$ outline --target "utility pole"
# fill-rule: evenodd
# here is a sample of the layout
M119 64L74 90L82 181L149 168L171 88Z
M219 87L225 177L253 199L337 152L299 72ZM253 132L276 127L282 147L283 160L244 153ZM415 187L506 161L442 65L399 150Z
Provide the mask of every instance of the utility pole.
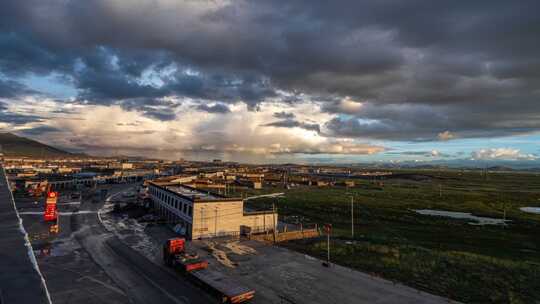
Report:
M326 266L323 262L323 266L330 267L330 236L332 228L332 225L330 224L325 224L324 227L327 234L327 259Z
M354 238L354 196L351 196L351 236L353 240Z
M273 234L274 244L276 241L276 222L275 218L276 210L275 203L272 204L273 216L273 225L274 229Z
M204 230L204 222L203 224L204 218L204 207L201 207L201 221L200 236L199 234L200 238Z
M440 191L439 195L441 199L442 197L442 184L439 184L439 193Z
M216 205L215 210L215 231L214 235L216 238L217 234L217 230L218 214L218 208Z
M504 216L503 221L503 228L507 227L506 226L506 207L504 207L503 216Z
M327 237L327 262L329 266L330 264L330 230L328 230Z
M506 203L503 203L503 229L505 229L506 225Z

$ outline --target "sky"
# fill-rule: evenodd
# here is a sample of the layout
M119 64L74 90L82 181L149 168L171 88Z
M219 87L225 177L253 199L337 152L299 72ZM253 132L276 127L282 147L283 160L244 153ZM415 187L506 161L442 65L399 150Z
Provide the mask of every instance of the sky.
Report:
M323 162L327 163L433 161L462 159L482 161L497 160L540 163L540 22L538 1L434 1L426 0L320 1L268 1L86 0L3 0L0 4L0 132L11 132L72 151L100 155L136 155L169 159L220 159L256 163L283 162Z

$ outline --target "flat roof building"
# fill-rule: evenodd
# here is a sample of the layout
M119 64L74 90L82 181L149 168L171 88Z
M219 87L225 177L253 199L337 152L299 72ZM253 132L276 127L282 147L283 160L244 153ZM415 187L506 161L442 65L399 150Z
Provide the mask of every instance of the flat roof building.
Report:
M148 182L148 193L158 214L177 227L181 227L181 231L186 237L194 239L235 235L239 235L243 229L252 233L270 231L277 225L278 215L274 211L251 212L244 210L244 203L242 198L227 197L222 195L190 187L179 183L167 182Z

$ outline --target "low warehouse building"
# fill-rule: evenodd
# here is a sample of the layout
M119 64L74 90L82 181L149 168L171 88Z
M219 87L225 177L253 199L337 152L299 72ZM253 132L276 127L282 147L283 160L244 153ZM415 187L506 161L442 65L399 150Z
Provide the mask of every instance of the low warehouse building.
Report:
M263 232L271 230L277 225L278 215L272 211L248 212L244 210L244 201L240 198L233 198L214 193L202 191L179 183L163 182L148 182L148 193L159 215L167 219L169 223L182 227L181 231L189 238L193 239L214 237L218 236L239 235L241 230L253 232Z

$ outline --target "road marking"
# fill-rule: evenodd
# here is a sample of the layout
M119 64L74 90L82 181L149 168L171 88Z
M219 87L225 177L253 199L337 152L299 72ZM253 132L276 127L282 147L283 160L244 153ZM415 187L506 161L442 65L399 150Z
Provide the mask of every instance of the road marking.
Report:
M82 203L79 201L77 202L69 202L61 203L57 203L57 205L79 205Z
M120 289L99 280L90 276L82 276L75 281L79 281L79 282L84 279L87 279L91 281L101 285L108 289L109 289L118 293L124 296L126 296L126 294L121 290Z
M58 215L64 216L68 216L80 214L94 214L98 213L98 211L82 210L83 211L65 212L58 212ZM45 213L43 212L19 212L20 215L42 215Z
M85 279L86 279L101 285L108 289L124 296L126 296L126 294L120 289L110 284L108 284L95 278L91 276L85 275L80 272L67 268L63 267L59 267L54 265L48 265L49 267L54 268L60 269L66 271L79 275L79 276L81 276L74 281L79 282Z

